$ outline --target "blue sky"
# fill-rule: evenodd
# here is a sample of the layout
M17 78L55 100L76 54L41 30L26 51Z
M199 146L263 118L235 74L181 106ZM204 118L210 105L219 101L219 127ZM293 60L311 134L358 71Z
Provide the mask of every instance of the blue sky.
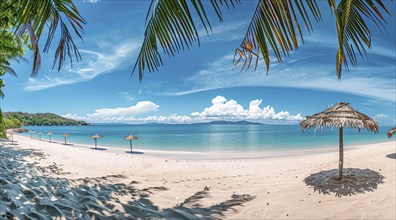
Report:
M358 60L358 67L343 71L343 79L338 81L335 70L335 57L337 49L337 42L334 18L330 13L326 2L319 2L324 20L319 23L314 23L314 33L304 32L304 43L280 64L272 56L269 75L266 75L265 66L262 62L257 71L239 72L239 68L232 68L233 51L241 43L257 1L244 1L234 9L224 9L224 23L219 23L212 13L213 35L207 36L202 27L198 25L201 35L201 47L195 46L170 59L163 55L164 66L157 72L145 75L141 83L138 79L138 74L130 75L143 38L146 13L149 5L149 1L76 1L77 8L88 23L84 28L84 43L75 38L83 58L82 62L66 65L59 73L52 69L54 49L48 54L42 54L43 62L39 75L35 78L30 78L31 64L13 64L19 78L4 76L6 86L4 90L6 97L1 103L2 111L50 112L76 119L80 119L92 122L116 122L139 123L150 122L187 123L217 120L247 120L268 123L295 123L307 115L313 114L341 101L350 102L352 107L373 117L382 125L395 125L396 82L395 27L396 6L394 2L385 2L393 16L384 16L388 22L381 34L375 26L371 28L374 36L372 48L368 49L368 58ZM31 59L32 54L27 54L26 58Z

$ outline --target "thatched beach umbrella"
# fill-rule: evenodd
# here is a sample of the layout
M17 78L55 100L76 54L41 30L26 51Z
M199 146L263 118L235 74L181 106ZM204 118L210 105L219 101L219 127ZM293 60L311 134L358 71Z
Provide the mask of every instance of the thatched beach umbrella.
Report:
M39 138L40 142L41 140L41 136L43 133L42 132L38 132Z
M103 137L97 134L94 135L90 137L93 139L94 139L95 143L95 151L97 148L97 140L98 138L102 138Z
M390 138L393 136L394 133L395 135L396 131L396 127L394 127L387 132L387 137Z
M29 131L31 134L31 138L33 138L33 134L36 132L31 130Z
M53 133L52 132L48 132L47 134L49 137L49 142L51 142L51 136Z
M11 139L11 144L13 144L13 137L14 131L10 131Z
M138 137L131 135L128 136L123 139L125 140L129 140L130 142L130 150L132 154L132 140L134 140L138 139Z
M372 119L366 115L359 112L350 107L349 103L339 102L339 103L321 112L308 117L300 123L300 124L304 132L307 129L314 127L315 130L322 127L331 128L335 127L339 129L339 179L342 180L343 160L343 128L346 127L353 128L351 129L357 128L360 133L360 130L365 128L369 131L376 133L378 133L378 126L376 122Z
M64 144L66 145L67 144L66 140L69 135L70 137L70 134L65 133L61 135L64 137Z

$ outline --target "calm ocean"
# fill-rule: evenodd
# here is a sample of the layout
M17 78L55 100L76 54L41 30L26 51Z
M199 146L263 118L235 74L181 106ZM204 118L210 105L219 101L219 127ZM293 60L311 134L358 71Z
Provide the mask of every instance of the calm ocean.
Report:
M327 147L338 146L338 129L334 129L333 132L317 131L315 135L312 129L303 134L298 125L239 125L233 124L231 125L209 124L175 125L155 124L148 124L146 125L105 125L83 126L26 126L27 129L39 132L43 132L42 139L48 140L47 132L53 132L52 140L57 141L63 141L61 134L66 133L70 134L67 140L71 143L93 144L93 140L89 136L96 134L103 136L98 142L98 146L110 146L124 148L129 148L129 142L122 139L129 134L140 137L133 143L134 148L140 149L161 150L172 150L201 152L216 151L241 151L274 150L316 149ZM370 133L365 130L358 133L357 130L344 129L344 142L345 146L352 145L365 144L390 141L384 133L392 127L382 126L379 134ZM39 138L36 132L32 137ZM25 133L26 136L30 136L30 133Z

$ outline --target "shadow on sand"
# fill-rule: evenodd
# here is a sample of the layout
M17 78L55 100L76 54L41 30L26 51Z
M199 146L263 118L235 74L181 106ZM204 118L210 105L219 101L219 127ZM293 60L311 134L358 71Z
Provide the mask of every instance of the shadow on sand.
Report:
M75 145L73 144L65 143L67 144L63 143L62 144L62 145L73 146ZM53 143L58 143L56 142L50 142Z
M223 218L226 211L232 210L255 198L254 196L233 194L229 199L219 203L205 206L201 203L210 198L210 192L203 190L195 193L176 206L163 209L159 209L150 199L151 195L160 193L169 189L162 186L155 187L137 188L135 180L127 184L124 175L111 175L94 178L70 179L54 177L54 174L64 174L62 167L55 163L49 166L40 166L37 162L31 163L26 161L25 158L45 158L43 153L30 150L23 150L1 143L0 152L0 204L0 219L49 219L53 218L66 219L149 219L153 218L166 219L216 219Z
M362 194L376 190L378 185L383 183L384 177L377 172L369 169L349 168L345 168L344 171L342 180L338 180L338 169L334 169L326 171L322 171L318 173L312 174L304 179L304 183L320 193L325 194L330 194L335 193L335 196L339 197L346 196L350 196L360 194Z
M387 155L385 156L392 159L396 159L396 153L392 153Z
M89 148L93 150L98 150L103 151L108 149L105 148L98 148L100 147L96 148L92 147L94 148Z
M129 151L125 151L125 153L132 154L144 154L144 152L136 151L131 151L133 152Z

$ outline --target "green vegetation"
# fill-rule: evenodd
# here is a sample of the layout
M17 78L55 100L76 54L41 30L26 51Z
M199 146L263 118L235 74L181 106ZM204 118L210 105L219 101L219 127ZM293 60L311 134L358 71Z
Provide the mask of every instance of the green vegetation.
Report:
M68 119L52 113L36 113L32 114L20 112L5 112L4 114L5 118L11 120L10 126L11 125L15 125L15 122L18 121L23 125L28 126L74 126L87 125L89 124L83 121L75 121L77 120ZM7 123L6 126L7 128Z
M6 129L19 128L23 125L22 122L15 118L4 118L5 127Z
M6 138L6 130L5 126L4 117L2 112L0 108L0 138Z

